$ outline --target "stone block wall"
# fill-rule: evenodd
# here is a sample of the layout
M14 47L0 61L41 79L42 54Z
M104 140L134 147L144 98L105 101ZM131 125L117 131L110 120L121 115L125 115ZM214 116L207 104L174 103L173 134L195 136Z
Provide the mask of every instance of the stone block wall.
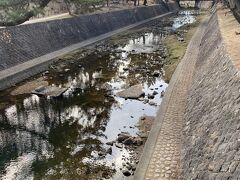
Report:
M231 9L236 8L240 10L240 1L238 0L224 0L227 1Z
M30 24L22 25L14 27L2 28L0 30L0 71L16 65L30 60L74 44L102 34L106 33L137 22L153 17L166 13L176 8L175 4L168 4L162 3L158 5L146 7L139 7L134 9L130 9L98 14L88 15L73 18Z
M183 133L184 144L182 148L181 171L181 179L186 180L190 179L195 180L199 179L204 180L228 180L226 179L237 180L240 178L240 74L238 69L233 64L224 46L218 24L217 16L215 13L211 18L204 36L201 43L199 58L197 60L196 71L188 100L188 106L185 115L185 127Z
M240 1L238 0L223 0L229 7L232 11L233 11L234 15L239 22L240 24Z

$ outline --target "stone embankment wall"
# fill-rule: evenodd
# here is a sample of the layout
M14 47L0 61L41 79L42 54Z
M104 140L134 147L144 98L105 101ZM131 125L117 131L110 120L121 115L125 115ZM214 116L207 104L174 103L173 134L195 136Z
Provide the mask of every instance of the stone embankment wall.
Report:
M169 4L161 3L161 4L153 6L130 9L98 14L89 15L66 19L45 22L33 24L28 24L14 27L2 28L0 30L0 71L16 65L41 56L88 39L120 28L126 26L160 15L176 9L176 4L170 3Z
M213 180L226 179L236 180L240 178L240 92L240 76L239 71L233 64L231 59L226 50L219 28L217 15L215 12L210 20L206 31L201 43L199 58L197 59L196 70L188 101L188 106L185 115L185 126L183 134L184 142L182 149L182 157L181 162L182 166L181 179L183 180L194 179Z
M240 22L240 1L238 0L224 0L225 2L226 3L227 3L229 7L233 12L238 21Z
M224 0L228 2L231 9L234 9L235 8L240 10L240 1L238 0Z

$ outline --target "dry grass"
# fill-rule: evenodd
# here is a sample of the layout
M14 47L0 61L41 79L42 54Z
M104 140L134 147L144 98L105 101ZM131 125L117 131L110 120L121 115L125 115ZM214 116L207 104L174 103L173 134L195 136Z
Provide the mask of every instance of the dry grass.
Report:
M169 36L164 40L164 44L165 44L169 53L169 57L167 58L167 62L164 68L165 73L164 77L164 81L169 82L177 66L183 57L186 51L188 45L192 37L201 21L203 20L205 16L203 15L201 15L197 17L197 21L194 23L184 28L183 26L183 28L187 30L187 33L184 34L184 41L182 42L178 41L177 37L174 35Z

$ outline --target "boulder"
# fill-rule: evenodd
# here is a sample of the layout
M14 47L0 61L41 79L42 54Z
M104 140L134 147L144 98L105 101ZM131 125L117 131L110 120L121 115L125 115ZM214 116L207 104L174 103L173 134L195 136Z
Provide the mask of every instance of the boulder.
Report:
M117 140L118 142L122 142L130 137L131 137L131 135L127 133L120 133L118 136Z
M117 96L124 98L136 99L144 95L143 88L141 84L139 84L137 85L132 86L129 88L124 90L117 93Z
M123 141L123 144L128 145L132 145L134 142L134 138L132 137L131 137L127 138L127 139Z
M111 142L107 142L106 144L112 146L114 146L112 145L116 142L114 141L109 141Z
M119 143L116 143L115 145L116 147L121 149L122 147L123 149L123 145Z
M125 175L123 176L130 176L131 174L132 173L128 170L124 170L121 172Z
M43 87L45 86L41 86L37 88L33 91L32 90L32 94L40 95L42 96L57 97L61 96L68 88L63 88L55 86L51 86Z
M106 153L107 153L111 155L112 153L112 148L111 147L107 149Z
M161 73L159 73L161 72L157 70L155 71L151 74L155 77L159 77Z
M157 90L156 92L155 90L152 95L154 96L158 94Z

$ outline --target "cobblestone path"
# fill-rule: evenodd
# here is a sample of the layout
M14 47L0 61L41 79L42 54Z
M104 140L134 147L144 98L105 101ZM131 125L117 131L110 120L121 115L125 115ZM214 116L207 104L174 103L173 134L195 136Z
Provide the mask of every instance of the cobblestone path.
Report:
M144 179L148 180L152 180L156 179L161 180L166 180L179 179L180 165L181 141L182 135L181 135L183 124L183 120L187 99L188 90L191 85L193 75L198 54L198 49L201 43L201 41L205 28L207 24L208 18L205 19L205 20L199 27L188 46L186 53L180 64L178 66L173 76L163 102L161 109L158 113L156 121L162 125L159 129L150 160L148 164Z

